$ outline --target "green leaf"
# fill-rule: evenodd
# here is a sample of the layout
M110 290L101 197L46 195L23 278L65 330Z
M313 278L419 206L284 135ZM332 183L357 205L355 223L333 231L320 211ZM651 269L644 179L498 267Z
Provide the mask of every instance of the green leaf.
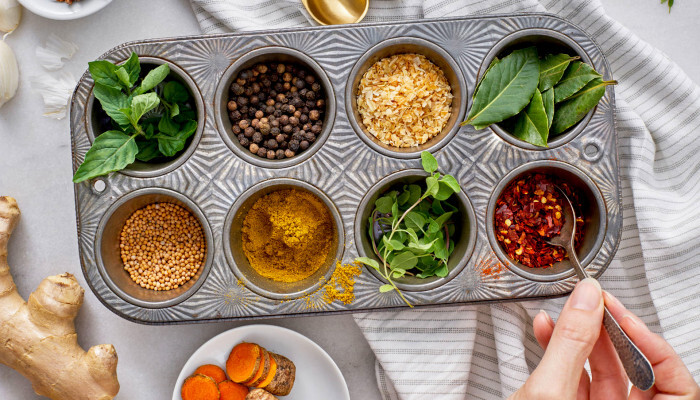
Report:
M409 196L407 203L411 205L415 204L420 198L421 196L421 189L419 185L413 184L407 185L407 189L410 195Z
M486 76L493 67L501 61L498 57L494 57L494 59L490 64L486 71L485 70L484 76ZM472 100L475 98L476 94L479 90L481 84L484 80L483 79L478 82L476 88L475 86L474 92L472 96Z
M447 260L449 256L444 239L441 237L436 240L433 246L433 252L436 258Z
M443 214L445 211L443 207L442 206L442 202L437 200L432 202L431 210L434 214L439 215Z
M188 121L176 135L161 134L161 133L154 135L158 139L159 149L160 152L167 157L171 157L175 155L184 148L187 140L197 129L197 123L194 121Z
M180 112L179 105L175 103L170 106L170 117L173 118L179 115Z
M555 108L554 97L554 88L551 88L542 93L542 98L543 104L548 121L548 129L551 128Z
M595 78L599 78L602 76L589 65L579 61L571 62L561 79L554 88L554 93L555 103L559 103L575 94Z
M367 257L356 257L355 261L363 264L373 268L377 270L379 270L380 267L378 261L375 260Z
M445 262L441 262L443 263L440 263L438 268L436 269L435 274L436 276L445 278L449 273L449 270L447 265Z
M562 77L571 61L581 58L577 56L573 57L566 54L550 54L540 61L539 90L543 92L553 87Z
M415 230L411 228L406 228L405 232L407 233L410 238L410 239L412 242L416 242L419 240L417 234Z
M401 269L393 269L391 275L392 273L392 278L395 279L400 278L405 276L406 272L405 270Z
M541 93L536 90L531 102L527 108L520 113L517 119L513 135L522 140L537 146L546 147L549 133L548 118L544 107Z
M404 270L408 270L416 266L418 260L416 256L410 251L404 251L397 254L392 260L390 265L393 270L399 268Z
M394 290L394 287L392 285L388 284L383 284L385 285L380 286L379 290L381 294L382 293L390 292L390 291Z
M430 173L437 171L438 167L438 163L434 156L428 151L422 151L421 154L421 160L423 169L427 172Z
M129 98L118 89L100 83L96 83L93 89L93 93L107 115L119 125L123 127L129 126L130 122L129 120L120 110L129 107Z
M451 217L453 214L453 212L446 212L435 219L435 222L440 226L444 225Z
M133 136L129 136L119 131L108 131L96 137L92 146L88 151L83 162L76 172L73 178L73 182L76 183L122 169L134 162L135 157L139 150Z
M129 75L125 68L124 67L120 67L116 70L116 74L120 81L123 87L127 90L131 88L131 85L129 79Z
M414 231L419 231L423 230L423 226L427 223L426 222L425 218L420 214L414 211L412 211L407 213L404 217L405 222L407 227L416 230Z
M434 197L435 199L440 201L444 201L450 198L454 192L451 186L441 180L441 181L438 182L438 189L437 193L435 193Z
M458 193L462 190L459 183L453 176L449 175L445 175L441 178L441 182L443 182L449 186L452 190L454 193Z
M132 53L130 57L123 65L124 68L128 74L129 78L129 88L133 87L136 83L140 75L141 68L137 53Z
M434 197L437 193L439 189L439 180L434 177L431 176L426 178L426 187L427 185L426 191L423 197L433 196Z
M394 239L389 240L389 239L386 235L382 237L382 241L384 245L389 251L402 250L405 248L404 244Z
M155 158L162 156L158 148L158 140L137 140L138 152L136 156L136 159L143 162L148 162Z
M413 242L409 243L407 247L410 249L420 251L422 255L423 254L431 249L431 248L438 239L435 239L427 243L423 241Z
M168 116L164 115L160 120L158 126L158 130L162 133L172 136L176 136L180 130L180 125L175 122Z
M606 86L616 84L616 81L604 81L600 78L596 78L573 96L560 104L555 110L551 132L553 135L560 134L578 122L592 109L596 106L605 93Z
M173 103L183 103L187 101L190 97L188 90L181 84L176 81L170 81L164 85L163 92L163 98L167 101Z
M392 209L392 205L394 204L394 200L391 197L387 196L382 196L375 201L375 207L379 213L386 214L387 214L391 213Z
M89 71L96 84L100 84L104 86L113 88L118 90L121 88L120 81L116 73L117 66L105 60L100 60L96 61L88 62L89 67Z
M159 84L167 77L170 72L170 68L167 64L163 64L150 71L143 80L139 90L140 93L145 93L154 88Z
M131 117L132 121L136 124L141 118L145 113L154 109L159 105L160 101L156 93L149 93L135 96L132 101L131 106Z
M514 51L496 64L484 76L475 97L467 119L461 125L470 124L476 129L482 129L491 124L500 122L517 114L528 104L539 82L539 62L536 47L530 47Z
M408 201L410 197L410 192L409 192L406 190L405 190L397 197L397 201L400 206L401 206L405 205Z

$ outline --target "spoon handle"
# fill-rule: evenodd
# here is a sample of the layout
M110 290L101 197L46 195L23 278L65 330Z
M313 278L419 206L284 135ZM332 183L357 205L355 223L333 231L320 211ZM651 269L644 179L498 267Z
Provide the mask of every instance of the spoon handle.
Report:
M655 379L654 372L650 363L646 357L631 340L622 329L605 306L604 313L603 323L610 338L612 343L615 348L627 375L634 386L644 391L648 390L654 385Z

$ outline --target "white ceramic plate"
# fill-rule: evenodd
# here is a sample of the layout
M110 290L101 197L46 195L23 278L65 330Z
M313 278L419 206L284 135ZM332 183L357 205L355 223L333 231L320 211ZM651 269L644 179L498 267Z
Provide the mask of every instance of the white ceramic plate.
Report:
M18 0L23 6L33 13L49 19L60 20L69 20L81 18L93 14L106 6L113 0L85 0L77 1L70 5L63 2L59 2L55 0Z
M172 400L181 400L181 387L185 379L194 372L197 367L204 364L215 364L224 368L230 351L235 345L243 341L256 343L275 353L283 355L293 361L296 366L296 379L291 393L287 396L281 397L281 400L350 400L348 388L341 371L330 357L323 349L306 337L291 330L272 325L248 325L226 331L211 339L196 350L184 366L178 378L173 391Z

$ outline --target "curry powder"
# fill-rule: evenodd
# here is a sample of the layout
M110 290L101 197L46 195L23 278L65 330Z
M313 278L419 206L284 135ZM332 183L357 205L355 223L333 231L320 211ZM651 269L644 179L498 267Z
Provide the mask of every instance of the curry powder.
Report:
M313 275L326 261L335 238L334 224L327 206L314 194L302 190L292 189L284 189L267 194L256 201L244 218L242 230L242 248L249 261L252 268L262 276L280 282L292 283L300 281Z

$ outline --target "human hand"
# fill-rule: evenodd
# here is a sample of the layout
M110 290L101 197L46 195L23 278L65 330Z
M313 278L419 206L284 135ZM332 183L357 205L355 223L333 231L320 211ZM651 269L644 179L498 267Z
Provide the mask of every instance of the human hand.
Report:
M537 342L546 350L541 362L522 387L511 396L510 400L567 400L571 399L610 400L628 399L637 400L700 400L700 388L680 358L664 339L650 331L640 319L630 312L615 298L607 292L603 293L598 282L591 278L580 281L566 303L556 324L545 312L540 312L532 322ZM604 302L624 331L650 361L655 372L656 384L648 391L644 392L634 387L628 392L629 382L615 350L602 324ZM592 377L582 368L588 358Z

